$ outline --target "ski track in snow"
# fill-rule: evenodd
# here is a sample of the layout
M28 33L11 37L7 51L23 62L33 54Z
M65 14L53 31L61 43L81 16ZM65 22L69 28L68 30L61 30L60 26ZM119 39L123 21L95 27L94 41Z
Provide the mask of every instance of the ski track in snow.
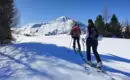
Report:
M106 77L101 74L94 72L90 73L92 74L87 74L82 66L84 63L80 58L79 54L75 54L71 47L69 49L69 46L71 39L69 36L64 35L60 35L58 36L49 36L47 37L43 36L29 37L23 36L17 37L17 42L16 44L2 47L0 47L0 80L110 80L109 77ZM99 46L98 50L103 61L104 66L103 68L113 77L117 80L130 80L129 75L130 77L130 53L129 55L130 40L120 39L113 39L105 38L101 41L99 41ZM86 53L82 46L82 52L86 57ZM95 61L94 56L92 54L92 59L94 63ZM120 43L123 41L125 43Z

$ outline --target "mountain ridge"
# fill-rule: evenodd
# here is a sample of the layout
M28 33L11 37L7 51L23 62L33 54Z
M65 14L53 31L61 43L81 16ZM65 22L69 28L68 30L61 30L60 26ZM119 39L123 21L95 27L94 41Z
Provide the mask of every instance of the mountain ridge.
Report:
M19 34L28 35L32 36L33 35L43 35L47 36L52 35L65 34L69 34L71 29L72 29L72 27L74 23L74 22L78 23L80 27L82 32L84 32L84 30L86 26L86 25L81 22L77 21L65 16L60 16L62 17L59 17L53 20L47 22L35 23L30 23L26 25L23 26L23 27L15 29L15 32Z

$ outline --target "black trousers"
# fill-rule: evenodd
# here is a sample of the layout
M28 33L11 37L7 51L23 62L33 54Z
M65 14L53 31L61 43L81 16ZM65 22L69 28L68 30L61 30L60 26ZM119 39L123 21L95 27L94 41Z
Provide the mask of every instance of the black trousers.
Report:
M75 50L76 46L76 41L78 45L78 49L81 50L80 41L80 37L73 37L73 47Z
M90 61L91 61L91 46L93 51L93 52L97 61L97 62L101 62L100 56L99 55L97 51L98 41L96 40L90 39L88 38L86 42L87 50L87 60Z

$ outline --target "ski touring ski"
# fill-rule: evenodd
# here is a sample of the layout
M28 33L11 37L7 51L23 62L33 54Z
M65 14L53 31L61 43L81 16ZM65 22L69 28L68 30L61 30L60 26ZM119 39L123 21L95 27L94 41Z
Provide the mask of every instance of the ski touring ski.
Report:
M104 66L98 68L97 69L96 64L89 65L87 62L87 61L81 51L80 53L77 48L76 50L75 48L74 52L79 55L81 59L85 64L83 64L83 68L84 67L86 72L88 73L86 74L90 74L94 72L98 74L102 74L105 78L109 78L111 80L115 80L112 76L112 75L108 73L104 70L103 69L102 67Z
M115 80L112 76L112 75L107 72L104 70L103 70L102 66L101 68L97 68L94 64L91 65L87 64L83 64L83 66L87 72L88 74L95 73L103 75L103 77L107 78L111 80Z

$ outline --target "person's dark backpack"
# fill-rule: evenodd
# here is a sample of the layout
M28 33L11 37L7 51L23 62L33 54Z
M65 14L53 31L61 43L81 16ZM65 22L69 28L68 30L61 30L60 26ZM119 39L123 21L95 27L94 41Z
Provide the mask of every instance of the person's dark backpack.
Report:
M93 39L97 39L99 35L98 32L97 28L94 26L95 27L91 27L90 30L90 37Z

